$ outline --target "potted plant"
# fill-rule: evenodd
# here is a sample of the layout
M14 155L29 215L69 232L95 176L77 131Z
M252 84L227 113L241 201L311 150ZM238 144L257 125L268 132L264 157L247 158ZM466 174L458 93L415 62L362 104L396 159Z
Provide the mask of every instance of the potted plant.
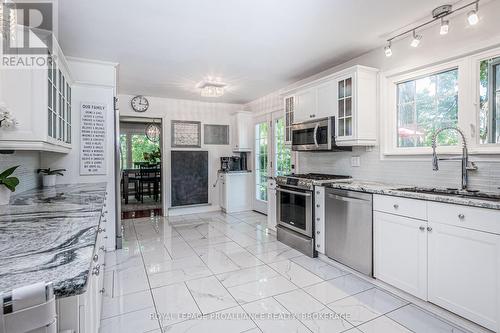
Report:
M42 179L43 181L43 187L52 187L56 185L56 177L57 175L64 176L63 171L66 171L66 169L55 169L53 170L49 168L46 169L39 169L38 168L37 173L42 173L43 175Z
M0 173L0 205L5 205L9 203L10 199L11 192L14 192L16 187L19 183L19 179L10 175L20 166L14 166Z

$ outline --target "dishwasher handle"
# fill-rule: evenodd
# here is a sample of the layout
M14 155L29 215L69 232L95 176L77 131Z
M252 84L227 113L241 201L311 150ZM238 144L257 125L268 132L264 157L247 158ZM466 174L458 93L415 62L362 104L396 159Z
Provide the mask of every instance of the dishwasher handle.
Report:
M351 197L342 196L334 194L329 193L328 196L330 198L342 201L349 202L354 202L362 204L363 203L370 203L371 201L366 199Z

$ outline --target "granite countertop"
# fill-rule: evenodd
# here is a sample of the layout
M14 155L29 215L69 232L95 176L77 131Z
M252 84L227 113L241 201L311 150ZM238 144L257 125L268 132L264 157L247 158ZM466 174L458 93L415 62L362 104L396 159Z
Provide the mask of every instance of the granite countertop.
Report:
M93 183L91 184L78 184L62 185L51 188L29 190L12 197L10 205L0 206L0 293L8 291L14 288L42 281L54 283L54 290L56 297L65 297L80 294L85 291L87 279L89 274L101 212L104 203L106 183Z
M350 182L331 183L324 185L327 187L376 194L388 195L416 199L432 201L476 207L494 209L500 209L500 200L486 200L482 199L461 197L460 196L433 194L411 192L396 190L399 188L408 188L419 187L411 185L391 184L377 182L363 181L358 181L354 180ZM491 193L499 195L500 193Z

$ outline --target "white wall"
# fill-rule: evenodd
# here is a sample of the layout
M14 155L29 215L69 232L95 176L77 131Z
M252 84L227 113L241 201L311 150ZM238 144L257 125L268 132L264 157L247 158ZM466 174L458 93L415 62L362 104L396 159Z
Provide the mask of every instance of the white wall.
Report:
M106 248L113 250L115 246L115 232L114 227L117 217L113 208L115 200L115 174L114 151L114 108L113 101L116 91L116 68L115 64L90 61L79 59L71 59L68 61L74 84L72 91L72 150L69 154L48 153L44 151L41 155L41 165L45 168L63 168L67 170L63 177L57 177L58 184L106 182L108 195L108 223ZM88 102L101 103L107 105L106 122L106 175L80 175L80 107L82 102Z
M203 142L203 124L217 124L234 126L231 115L236 111L242 110L243 106L238 104L212 103L185 100L151 97L147 97L150 104L149 109L143 113L138 113L133 111L130 105L130 101L133 96L127 95L119 95L119 111L121 116L140 116L147 117L162 118L163 124L163 147L162 154L164 182L162 193L165 193L163 200L164 207L170 207L170 176L171 130L171 120L183 120L200 121L202 124L202 144L201 148L195 150L204 150L208 151L209 159L209 200L210 206L203 206L195 208L180 208L170 209L168 215L173 215L207 211L220 209L219 202L219 185L215 189L211 186L216 182L217 171L220 167L220 157L233 155L231 145L205 145ZM167 214L166 208L163 213Z
M454 17L450 20L450 33L445 36L439 36L439 25L434 25L422 32L423 38L420 46L415 49L410 47L407 39L393 43L393 56L389 58L385 57L382 46L359 57L293 84L247 104L245 108L259 114L283 109L283 103L280 93L287 90L357 64L379 68L382 72L393 71L409 71L494 47L500 46L500 21L497 16L500 11L500 1L494 0L480 6L480 21L475 27L467 26L465 13ZM364 148L357 148L351 153L298 153L298 172L321 172L353 175L356 179L375 180L393 183L399 183L456 187L460 184L460 164L452 161L442 161L440 172L433 172L430 163L430 155L417 158L400 158L396 160L382 160L378 146L368 153ZM497 190L500 185L500 171L499 155L484 157L474 156L470 159L481 158L478 172L470 173L471 187L483 190ZM361 156L361 167L355 168L350 166L351 156ZM379 123L385 121L379 118Z

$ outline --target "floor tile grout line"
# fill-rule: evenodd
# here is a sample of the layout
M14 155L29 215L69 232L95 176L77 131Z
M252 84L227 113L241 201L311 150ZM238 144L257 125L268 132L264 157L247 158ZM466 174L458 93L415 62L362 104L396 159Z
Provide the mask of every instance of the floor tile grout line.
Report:
M301 323L304 327L311 332L313 332L303 321L295 317L295 314L283 304L274 296L271 297L277 302L284 308L289 312L289 314L293 315L296 320Z
M142 248L143 247L139 246L139 250L141 254L141 257L143 262L143 266L147 281L149 288L150 295L152 300L159 327L161 332L163 332L163 329L160 317L158 314L158 310L151 286L149 279L149 275L147 273L146 262L145 264ZM135 222L133 222L134 230L136 238L139 241L137 234L137 231L135 227Z

